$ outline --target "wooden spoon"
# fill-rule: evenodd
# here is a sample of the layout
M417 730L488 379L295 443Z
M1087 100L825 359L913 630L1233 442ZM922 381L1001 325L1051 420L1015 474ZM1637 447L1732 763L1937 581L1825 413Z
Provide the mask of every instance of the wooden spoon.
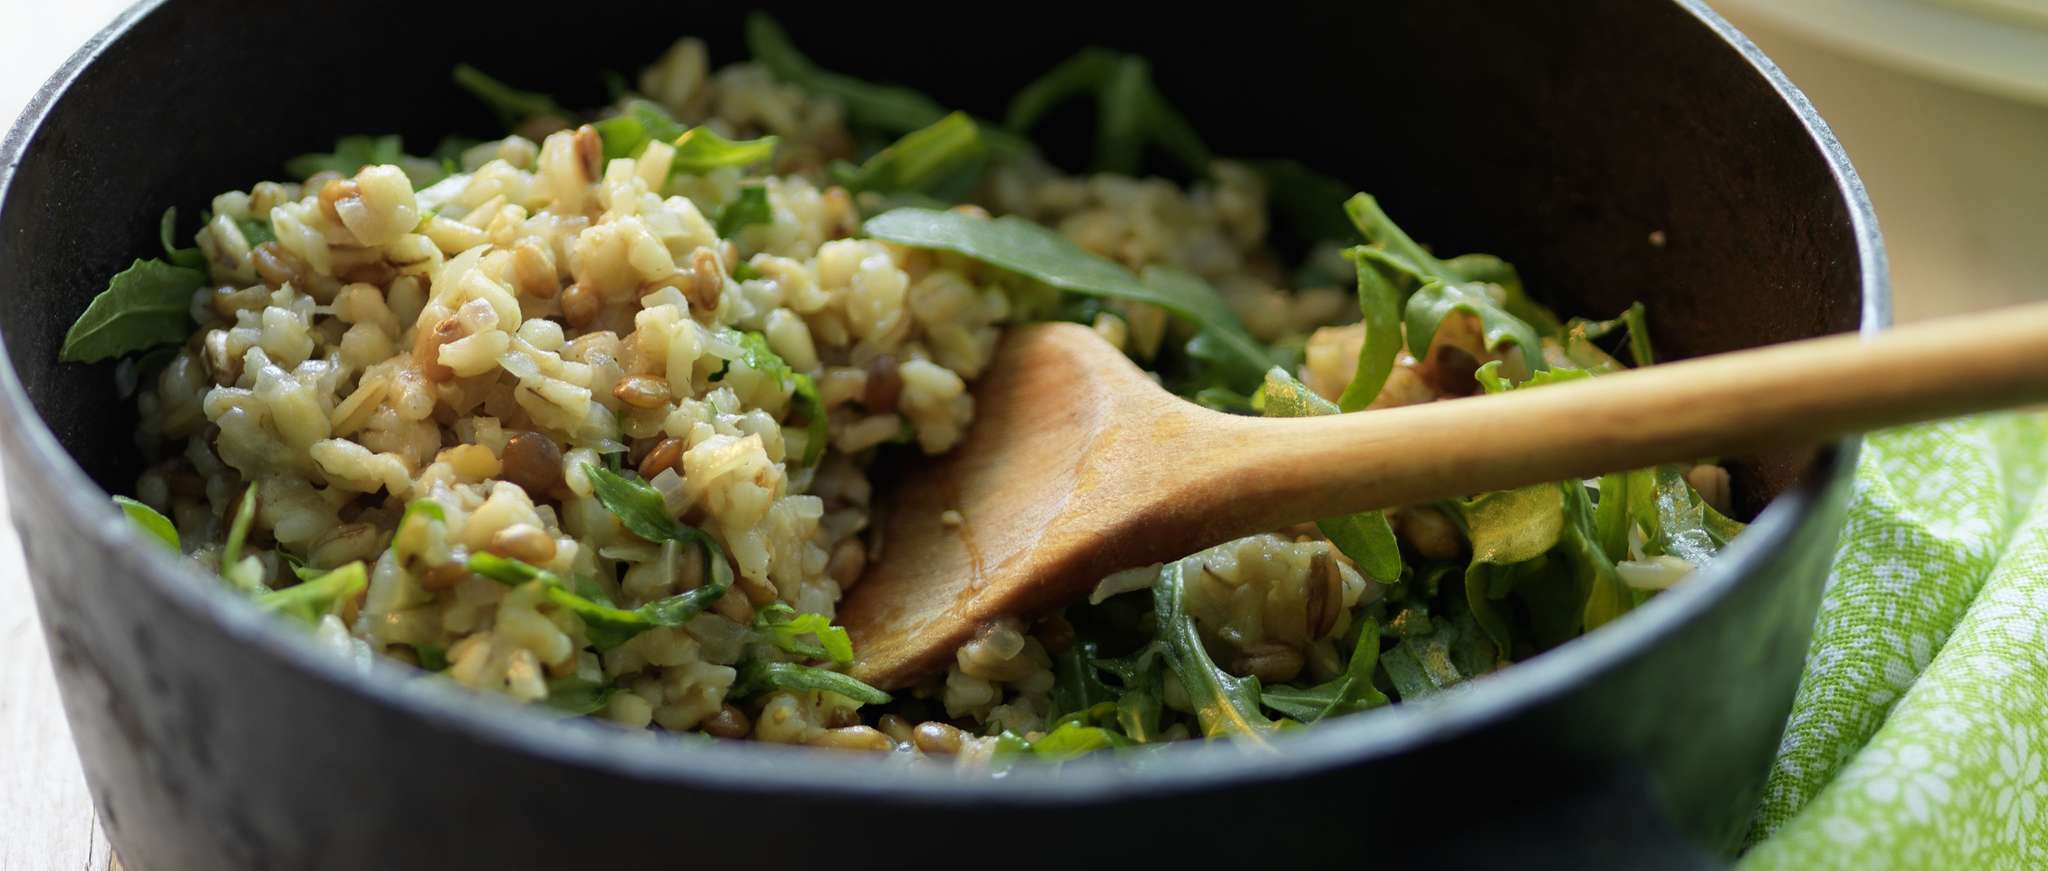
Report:
M1706 457L1800 447L1887 426L2048 401L2048 302L1903 327L1875 338L1842 335L1705 357L1529 390L1352 414L1287 419L1238 416L1212 411L1169 394L1115 349L1079 324L1047 323L1012 328L975 391L975 421L962 445L905 481L887 523L882 552L839 611L858 653L851 674L883 688L900 687L943 663L984 624L1006 615L1035 616L1078 600L1113 571L1174 559L1226 540L1320 518Z

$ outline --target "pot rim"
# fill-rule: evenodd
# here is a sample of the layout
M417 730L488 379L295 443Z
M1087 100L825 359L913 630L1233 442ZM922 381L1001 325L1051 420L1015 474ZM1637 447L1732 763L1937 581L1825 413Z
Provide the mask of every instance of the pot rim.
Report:
M1817 501L1825 488L1853 471L1859 440L1850 437L1821 452L1800 482L1775 498L1727 551L1686 583L1651 599L1626 618L1519 664L1505 677L1475 682L1431 700L1390 706L1369 716L1342 718L1276 739L1284 752L1263 752L1232 742L1183 742L1137 760L1084 758L1057 768L1021 765L1000 776L965 776L939 765L905 765L891 758L726 742L698 746L680 738L634 739L607 725L537 716L532 708L418 679L418 671L379 657L365 670L315 645L310 635L254 608L191 563L150 548L62 446L34 408L0 344L0 413L18 436L5 441L6 471L53 495L49 506L106 548L147 551L142 582L157 585L172 605L202 616L226 634L314 679L498 749L618 777L745 793L804 793L818 798L851 797L904 805L954 804L964 799L995 805L1094 804L1128 797L1289 779L1392 755L1482 728L1594 681L1693 620L1744 581L1801 529L1816 520ZM1890 324L1890 287L1884 247L1866 190L1834 135L1802 93L1749 40L1699 0L1670 0L1742 55L1800 121L1827 164L1848 212L1861 276L1861 333L1870 336ZM0 207L4 205L27 145L80 73L168 0L141 0L92 37L41 86L0 144Z

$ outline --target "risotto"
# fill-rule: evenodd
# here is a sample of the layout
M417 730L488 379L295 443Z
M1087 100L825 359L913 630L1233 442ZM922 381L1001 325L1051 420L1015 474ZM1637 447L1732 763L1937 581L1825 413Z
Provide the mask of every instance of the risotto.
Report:
M1611 321L1561 320L1526 296L1512 267L1484 254L1441 259L1405 235L1370 198L1290 162L1217 160L1152 85L1142 59L1087 51L1021 92L1001 125L943 109L915 92L819 70L763 17L749 25L750 61L713 69L702 41L680 40L601 110L581 113L463 66L454 75L498 113L511 134L410 155L396 137L354 136L288 163L284 178L215 196L184 247L175 209L162 218L163 254L118 274L66 337L66 360L120 359L116 379L139 406L146 470L121 506L140 527L346 658L394 658L447 683L629 728L950 758L979 767L1013 754L1055 758L1186 737L1248 735L1442 693L1606 623L1703 564L1734 535L1727 474L1711 463L1657 468L1324 521L1236 540L1176 562L1111 575L1084 604L990 624L944 672L892 697L845 674L854 652L832 616L879 546L877 456L914 476L918 457L946 453L974 423L974 387L1008 323L1078 320L1189 399L1239 414L1301 415L1356 411L1531 387L1652 362L1641 306ZM1052 106L1092 96L1102 116L1095 171L1073 175L1044 161L1025 136ZM1039 265L1019 270L922 244L919 228L992 227ZM1139 175L1149 158L1190 181Z

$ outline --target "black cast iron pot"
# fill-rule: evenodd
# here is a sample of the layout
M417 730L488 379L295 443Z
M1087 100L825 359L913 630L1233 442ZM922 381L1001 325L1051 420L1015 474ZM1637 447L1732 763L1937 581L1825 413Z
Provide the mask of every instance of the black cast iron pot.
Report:
M156 248L156 217L167 204L195 211L345 133L399 131L421 148L448 132L490 132L484 110L447 83L446 70L462 59L576 105L600 103L599 71L637 68L679 34L705 35L725 58L739 55L739 8L729 4L547 6L530 12L372 0L330 5L178 0L134 9L81 50L38 96L6 140L0 220L1 329L11 367L0 369L6 477L73 731L97 805L129 869L780 867L929 863L1040 867L1137 861L1288 865L1302 861L1575 866L1713 863L1739 843L1795 688L1825 568L1833 550L1855 445L1735 463L1736 485L1756 523L1718 562L1616 624L1433 704L1396 707L1304 730L1265 755L1194 743L1140 760L1092 760L992 779L837 755L668 739L543 717L448 690L386 663L361 674L138 538L106 502L138 473L131 403L116 399L111 367L58 364L64 330L109 275ZM1660 351L1681 356L1884 325L1888 294L1880 241L1860 184L1821 120L1755 48L1697 2L1419 0L1164 15L1132 7L851 7L778 16L825 67L922 86L943 102L995 116L1012 89L1087 43L1145 52L1161 82L1221 154L1294 157L1376 193L1415 234L1448 250L1500 252L1563 312L1608 313L1647 300Z

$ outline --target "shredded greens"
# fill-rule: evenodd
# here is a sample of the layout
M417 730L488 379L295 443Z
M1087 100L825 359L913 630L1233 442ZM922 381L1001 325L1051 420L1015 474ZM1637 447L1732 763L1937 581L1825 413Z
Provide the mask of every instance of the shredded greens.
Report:
M172 553L181 552L180 537L175 527L169 519L149 506L129 497L116 495L111 498L123 512L127 519L139 529L167 546Z
M67 362L93 362L137 353L157 346L182 342L190 335L192 322L190 312L194 294L205 284L206 276L200 270L175 266L158 259L137 260L127 269L113 277L107 289L96 296L68 331L60 351L60 359Z

